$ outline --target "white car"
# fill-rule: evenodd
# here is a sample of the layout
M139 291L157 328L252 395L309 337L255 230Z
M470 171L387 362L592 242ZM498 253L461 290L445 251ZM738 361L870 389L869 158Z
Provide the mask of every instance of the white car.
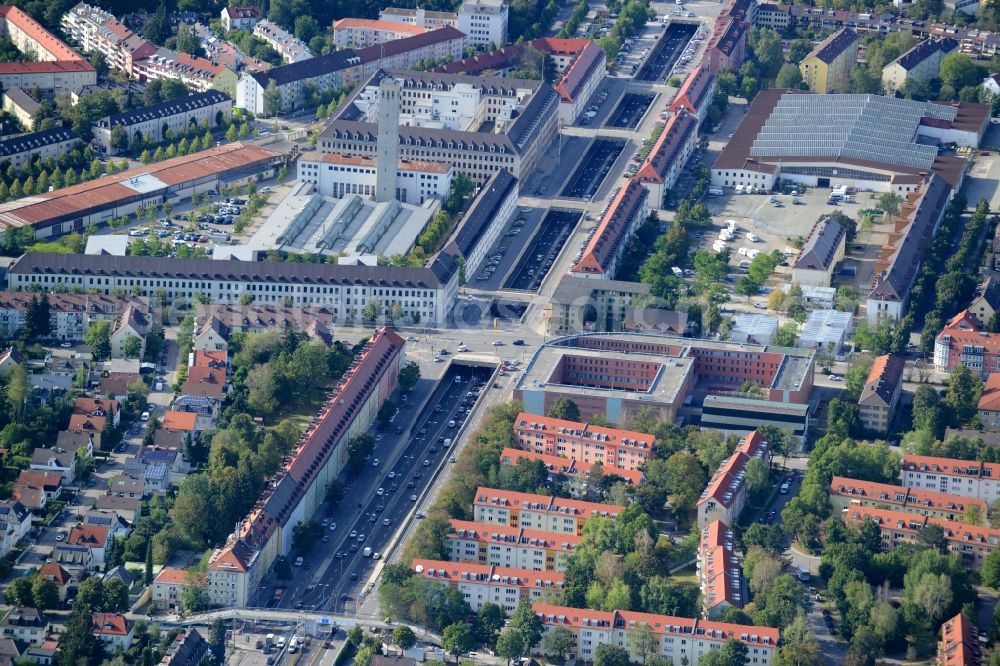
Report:
M387 475L390 480L395 478L396 475L394 471L389 471L391 472Z
M410 501L412 502L416 502L417 500L417 495L414 494L410 496Z
M377 489L377 496L381 496L380 497L384 495L384 489L380 487L380 488Z
M375 458L372 463L372 466L377 468L378 467L380 463L380 459L376 458Z

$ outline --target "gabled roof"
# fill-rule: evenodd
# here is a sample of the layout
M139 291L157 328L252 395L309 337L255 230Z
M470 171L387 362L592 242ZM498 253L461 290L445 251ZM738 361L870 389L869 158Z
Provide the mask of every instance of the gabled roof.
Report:
M1000 412L1000 373L990 373L986 381L977 407L979 411Z
M892 397L902 378L905 362L902 357L891 354L875 357L866 382L859 398L859 404L879 404L885 407L890 407Z
M391 40L380 44L360 49L355 52L361 63L378 62L390 57L441 43L453 41L461 41L465 39L465 35L453 26L446 25L439 28L400 39Z
M816 222L810 231L802 248L793 265L793 270L809 270L826 272L831 269L841 243L845 242L846 232L839 222L829 217L825 216Z
M699 66L688 75L668 109L674 113L678 113L683 109L692 114L697 114L706 102L712 102L708 95L713 88L715 76L706 66Z
M737 494L742 491L745 485L745 478L742 474L751 458L755 457L762 458L766 457L769 443L755 430L749 434L742 440L733 453L718 468L706 487L698 501L698 506L711 500L727 508L733 504Z
M276 86L282 86L295 82L313 78L339 71L361 64L357 54L353 49L341 49L330 53L305 60L273 68L266 72L256 72L248 75L258 84L266 90L270 81L274 81Z
M932 56L939 52L947 54L957 49L959 45L957 40L949 38L937 39L929 38L922 41L906 52L901 55L887 66L898 65L905 70L911 70Z
M555 85L555 89L561 96L564 102L573 103L580 94L596 68L604 69L606 58L604 50L589 40L578 40L585 42L585 44L564 72L559 83Z
M108 527L99 525L85 523L77 525L71 528L70 532L65 541L66 545L76 545L85 546L89 548L104 548L107 544L110 531Z
M849 28L842 28L828 37L813 49L813 51L806 56L803 61L809 60L811 58L816 58L827 64L831 63L835 60L842 54L857 43L858 37L857 33Z
M38 570L38 575L44 578L51 580L58 587L62 587L68 584L72 581L71 575L59 564L52 562L47 562Z
M606 210L585 249L581 260L571 269L575 273L605 274L612 261L627 240L628 231L635 220L635 216L641 213L648 197L648 191L639 183L637 178L632 178L622 188Z
M670 169L681 156L681 152L684 146L690 142L698 127L697 117L684 112L670 117L657 140L643 164L636 174L636 178L641 182L651 182L663 184Z
M222 103L231 100L228 96L217 90L210 90L205 92L191 94L185 97L170 100L149 106L110 115L98 121L99 126L110 128L120 125L127 127L142 122L169 117Z
M132 628L132 622L128 620L122 615L118 613L92 613L92 620L95 627L94 634L100 636L127 636L130 632Z
M961 612L941 625L941 638L937 646L937 666L979 666L983 663L982 658L983 649L980 640L979 631L975 624L964 616Z

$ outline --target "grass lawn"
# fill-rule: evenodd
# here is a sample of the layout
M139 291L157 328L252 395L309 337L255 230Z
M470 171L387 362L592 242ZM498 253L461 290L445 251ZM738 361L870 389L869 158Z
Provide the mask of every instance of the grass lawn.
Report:
M669 582L680 584L698 585L696 566L692 564L691 566L684 568L669 576Z

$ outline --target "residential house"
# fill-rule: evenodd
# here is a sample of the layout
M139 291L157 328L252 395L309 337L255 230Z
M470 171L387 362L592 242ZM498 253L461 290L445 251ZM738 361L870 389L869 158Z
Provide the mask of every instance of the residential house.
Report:
M141 358L144 352L146 338L151 328L151 321L147 313L129 304L112 329L110 337L112 358ZM129 338L136 338L140 341L138 348L131 355L126 352Z
M648 190L651 207L659 209L664 207L668 193L672 191L688 159L695 149L697 144L698 118L684 111L669 118L645 160L635 175L635 180ZM698 70L706 72L705 77L715 77L706 70Z
M182 630L167 648L158 666L200 666L206 658L211 657L211 651L207 642L197 629L190 628Z
M62 472L27 469L21 471L15 483L14 490L14 498L20 500L28 509L44 508L45 500L58 499L61 494L63 482ZM44 495L41 507L33 506L18 496L28 490L35 490L40 492Z
M858 401L862 425L869 432L882 435L888 434L902 390L902 383L905 361L903 357L893 354L885 354L875 358Z
M2 638L0 641L0 666L14 666L16 660L21 656L21 652L14 640L7 638Z
M928 80L938 78L941 61L947 55L959 49L959 42L951 37L945 37L940 39L930 38L925 39L883 67L881 77L882 83L887 95L893 95L908 82L915 80Z
M0 505L0 529L2 529L2 541L0 541L0 558L12 550L18 542L27 539L32 527L32 515L25 506L16 500L1 500Z
M118 427L120 423L120 403L116 400L97 397L79 397L74 401L73 414L77 414L110 418L112 427ZM92 448L87 455L93 455Z
M117 650L128 651L132 646L134 631L134 622L123 615L118 613L92 613L92 620L94 627L94 635L105 645L108 652L113 652Z
M37 575L50 581L57 587L60 601L65 601L68 593L73 583L73 579L70 573L65 570L62 566L54 562L46 562L39 570Z
M984 517L987 513L987 504L982 499L950 494L934 491L834 476L829 489L831 506L835 512L841 512L855 506L882 508L952 521L962 521L971 516Z
M42 611L31 607L13 606L0 621L0 636L13 640L21 644L31 644L41 642L46 636L49 626L49 621Z
M499 605L508 614L513 613L520 601L525 598L530 602L557 600L562 592L564 576L562 572L506 568L491 565L423 559L413 559L412 566L416 576L446 585L459 591L475 613L487 603Z
M983 427L989 429L1000 429L1000 373L993 372L989 374L983 388L978 404L977 409L980 421Z
M105 526L90 524L79 524L72 527L66 539L56 544L53 555L53 561L65 566L67 569L88 571L98 569L104 566L106 550L110 542L111 530Z
M503 525L494 525L451 519L449 532L446 536L446 550L450 560L472 562L519 569L564 571L573 550L583 539L579 535L541 531Z
M184 444L184 435L179 432L170 431L159 429L154 434L153 444L152 448L157 449L182 451Z
M941 638L937 645L937 654L935 662L937 666L981 666L985 663L983 638L978 628L974 622L966 618L964 614L960 613L941 625Z
M197 430L196 423L197 414L191 412L172 410L168 410L165 414L162 423L162 429L179 432L183 434L190 433L194 434Z
M792 281L797 284L824 287L831 286L832 276L837 264L844 259L847 234L842 225L831 217L822 217L811 229L800 252L792 265Z
M253 34L266 42L280 54L285 63L296 63L308 60L314 57L308 46L296 37L279 26L266 19L260 19L253 27Z
M152 602L158 610L163 611L181 607L181 595L183 591L190 583L188 572L183 569L168 567L163 567L154 579L152 589Z
M989 273L984 280L978 287L975 296L967 309L968 312L977 318L982 327L986 327L992 318L1000 309L1000 274Z
M106 511L112 511L122 518L132 523L140 516L141 508L141 499L130 497L120 497L116 495L100 495L95 501L94 508Z
M979 570L988 556L1000 546L1000 530L989 527L889 510L879 507L850 506L843 514L845 522L856 527L868 520L874 521L880 530L882 551L889 551L901 544L910 544L917 543L919 533L927 526L934 525L943 529L946 552L957 554L963 566L974 571Z
M173 404L173 409L177 411L190 412L196 414L196 429L200 431L211 428L220 411L222 403L226 393L226 369L224 363L222 367L190 366L188 372L188 378L182 387L180 395Z
M857 59L858 34L850 28L841 28L817 45L799 64L803 81L811 91L824 94L838 92L845 92L849 83L850 73Z
M118 497L134 499L142 499L149 493L144 476L133 472L124 472L113 479L109 489L109 493Z
M615 474L618 470L637 471L651 458L655 443L655 437L649 434L530 414L522 411L517 417L514 424L514 437L519 448L536 453L567 458L591 465L601 462L604 474Z
M668 106L668 110L677 115L684 112L693 116L697 120L698 126L704 120L713 101L717 87L717 81L715 76L706 66L700 66L692 71L686 78L674 99Z
M627 244L627 240L637 228L645 222L648 216L650 203L657 207L661 206L661 201L650 202L649 190L641 185L638 179L631 179L619 191L600 220L596 229L585 247L580 260L569 269L574 276L601 279L610 279L614 276Z
M127 460L124 467L126 475L144 479L144 491L147 495L155 493L161 493L166 492L170 484L170 480L166 464L158 462L147 462L140 460Z
M623 510L623 506L559 498L527 493L522 493L479 487L474 500L474 522L525 527L529 529L570 534L581 534L585 521L592 516L614 518Z
M716 520L702 529L700 537L697 562L697 570L705 618L715 619L727 608L742 608L748 598L748 594L742 572L740 559L734 550L735 538L731 529L723 521Z
M30 469L44 471L53 471L62 473L64 484L72 485L75 479L76 463L76 451L57 447L52 449L39 448L34 450L30 462Z
M86 432L65 430L58 432L55 447L67 450L77 451L82 448L85 450L87 456L92 457L96 446L95 434Z
M1000 497L1000 464L909 454L903 456L901 467L902 484L909 487L930 490L973 498L981 498L991 505Z
M26 360L23 355L12 346L0 354L0 375L6 376L14 366L24 366Z
M95 525L107 528L110 532L109 539L120 538L127 538L131 531L131 525L128 521L112 511L92 509L83 514L82 523L86 525Z
M227 6L222 9L220 18L223 26L227 32L237 30L242 30L251 31L256 23L260 20L260 9L254 6L238 7Z
M697 503L699 529L703 529L716 520L720 520L727 525L737 524L740 513L745 505L747 492L745 478L746 467L752 458L757 458L768 464L769 448L768 443L756 430L745 436L730 457L722 462L709 482Z
M132 573L122 565L118 565L109 570L103 575L102 580L105 584L114 579L120 580L124 586L130 590L141 580L141 574Z
M34 119L41 107L38 101L33 98L21 88L15 87L3 91L3 110L15 117L24 129L31 131L34 129Z
M108 426L108 417L101 415L94 414L72 413L67 429L71 431L83 433L94 436L95 440L99 442L100 437Z
M991 373L1000 372L1000 334L987 332L977 318L967 310L963 310L948 321L935 339L934 362L936 370L948 372L957 365L964 365L974 374L984 378Z

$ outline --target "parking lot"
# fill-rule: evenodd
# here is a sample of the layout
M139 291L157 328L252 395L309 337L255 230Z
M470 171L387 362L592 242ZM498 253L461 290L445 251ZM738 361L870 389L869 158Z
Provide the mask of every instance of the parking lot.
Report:
M610 128L635 129L656 97L652 94L643 94L628 92L622 96L605 125Z
M608 174L611 168L622 152L627 142L623 139L596 137L581 159L566 185L561 192L559 196L576 199L589 199L593 197Z
M500 236L480 266L476 274L467 276L468 285L472 288L491 291L497 291L510 273L524 245L524 239L531 238L537 231L542 220L545 209L524 207L518 210L502 231Z
M549 209L538 231L527 245L510 277L504 284L505 289L528 291L537 291L543 280L581 216L578 211L559 209Z
M636 81L655 82L662 82L674 64L683 53L685 48L698 29L698 24L671 21L654 47L652 52L634 77Z
M555 141L546 153L546 160L551 161L552 166L534 172L521 183L521 194L525 196L544 196L548 193L558 192L562 187L567 177L590 145L591 138L583 136L563 136L561 141Z

